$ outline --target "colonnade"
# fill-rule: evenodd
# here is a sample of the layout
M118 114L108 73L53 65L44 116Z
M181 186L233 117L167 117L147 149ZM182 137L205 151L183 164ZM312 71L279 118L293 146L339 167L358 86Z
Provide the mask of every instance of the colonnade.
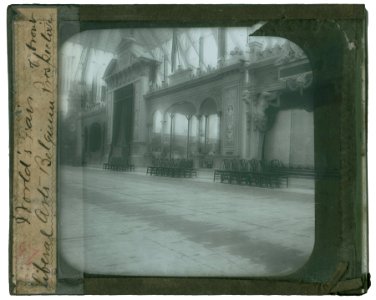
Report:
M191 145L195 139L196 146L195 153L206 155L212 150L217 154L221 153L221 112L210 114L193 114L176 111L173 112L166 112L162 117L160 131L156 130L155 120L153 120L153 134L160 134L160 143L162 148L168 146L168 157L172 159L174 150L176 131L177 115L179 114L185 117L186 121L186 159L190 158L191 154ZM215 149L210 149L209 147L212 134L210 126L210 120L213 116L217 116L217 121L216 138L215 136L216 142ZM196 120L196 132L192 127L194 120Z

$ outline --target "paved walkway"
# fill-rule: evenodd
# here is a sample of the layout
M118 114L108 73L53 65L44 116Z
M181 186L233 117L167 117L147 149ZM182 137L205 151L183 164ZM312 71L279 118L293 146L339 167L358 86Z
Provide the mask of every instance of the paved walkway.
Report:
M280 275L294 271L306 262L313 248L314 240L314 200L313 189L297 188L266 189L254 187L215 183L203 174L197 179L167 178L146 175L143 171L131 173L115 172L92 168L63 167L60 176L59 226L61 251L65 259L74 267L88 273L120 275L181 276L249 276Z

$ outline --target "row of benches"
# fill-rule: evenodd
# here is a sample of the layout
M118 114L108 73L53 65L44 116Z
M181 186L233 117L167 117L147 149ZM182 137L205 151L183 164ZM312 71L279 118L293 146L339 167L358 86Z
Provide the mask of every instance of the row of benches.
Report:
M176 177L197 177L197 170L193 168L193 161L184 159L153 159L152 165L147 167L146 175L147 174L159 176Z
M289 177L317 178L338 177L339 175L338 171L322 172L316 171L312 168L306 168L298 166L292 166L286 167L278 160L267 161L238 159L224 159L221 168L214 170L214 181L218 180L222 182L253 185L261 187L280 187L284 184L287 188L289 184ZM157 159L155 158L147 169L146 174L159 176L176 177L184 177L188 178L197 177L197 171L193 166L193 160L181 159ZM125 163L121 160L112 159L110 163L103 163L103 169L118 171L135 171L134 165L129 163Z
M135 166L132 164L128 162L124 162L123 159L119 158L112 158L110 162L108 163L104 163L103 165L103 169L107 170L118 171L133 171L135 170Z
M214 171L214 182L218 179L222 182L226 182L231 183L235 182L239 184L244 183L264 187L279 187L284 183L288 188L289 178L291 177L300 178L323 179L339 179L339 170L335 169L316 170L311 167L295 166L291 165L286 168L280 160L263 161L254 159L250 160L238 159L225 159L222 163L222 167Z
M254 159L250 160L240 159L225 159L222 163L222 168L214 170L214 182L218 179L222 182L235 183L241 184L244 183L249 185L253 185L261 187L281 187L283 183L288 188L288 181L289 177L287 173L281 172L283 166L279 160L273 160L270 162L262 161Z

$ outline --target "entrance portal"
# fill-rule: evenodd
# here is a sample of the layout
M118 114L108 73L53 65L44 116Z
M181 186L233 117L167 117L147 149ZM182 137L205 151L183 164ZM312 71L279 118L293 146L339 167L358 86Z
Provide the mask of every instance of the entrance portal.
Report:
M134 88L132 84L119 89L114 92L113 132L110 157L110 161L116 160L123 163L129 162L131 154L132 149L133 129L133 118L134 114L133 110L134 104Z

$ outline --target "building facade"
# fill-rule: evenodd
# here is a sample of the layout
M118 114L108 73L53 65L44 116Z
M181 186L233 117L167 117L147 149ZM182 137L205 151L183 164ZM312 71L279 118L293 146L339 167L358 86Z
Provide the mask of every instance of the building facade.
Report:
M77 116L77 138L75 155L82 163L97 165L114 160L133 163L137 166L144 166L150 163L151 157L184 158L192 159L197 167L218 167L224 158L237 158L267 160L279 159L286 166L314 167L314 143L313 102L311 86L313 78L309 60L300 48L287 40L282 44L268 47L258 42L249 42L245 52L236 47L227 54L224 49L226 42L225 37L219 29L218 40L217 67L201 68L202 55L201 44L198 52L200 64L197 68L183 67L172 62L170 76L166 70L166 58L158 60L151 56L145 48L133 38L125 38L118 45L115 58L110 61L103 76L105 83L105 94L101 102L88 105ZM160 84L156 80L157 72L164 74ZM172 49L170 61L174 59L174 49Z

